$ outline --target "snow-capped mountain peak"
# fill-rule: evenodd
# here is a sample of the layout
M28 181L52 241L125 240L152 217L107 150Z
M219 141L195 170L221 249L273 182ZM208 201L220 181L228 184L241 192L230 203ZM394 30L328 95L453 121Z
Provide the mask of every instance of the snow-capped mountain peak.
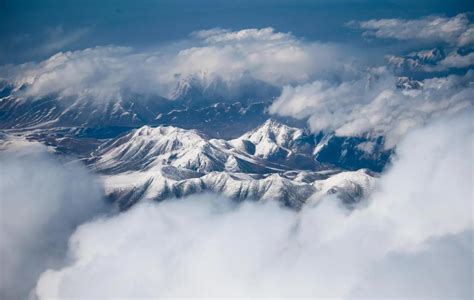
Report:
M226 155L209 142L204 136L193 130L186 130L170 126L162 126L154 127L144 126L116 140L102 146L94 155L101 158L95 164L100 170L139 170L148 169L154 166L161 165L171 165L201 172L213 170L221 170L225 167L223 162L227 159Z
M317 168L318 164L313 160L313 151L315 144L314 136L308 133L303 129L291 127L271 119L269 119L259 127L244 134L238 138L230 141L233 146L252 155L254 155L260 158L288 165L294 168L304 168L303 165L309 166L311 168Z
M285 146L294 141L300 137L304 135L304 130L287 126L272 119L268 119L266 122L259 127L241 136L240 139L248 140L255 144L267 141L281 146Z
M304 130L296 128L293 128L270 119L259 127L251 131L232 141L231 142L238 147L244 147L248 149L250 145L254 145L250 148L254 150L254 155L264 158L269 158L277 155L280 156L287 156L291 154L292 148L295 144L296 141L304 135Z

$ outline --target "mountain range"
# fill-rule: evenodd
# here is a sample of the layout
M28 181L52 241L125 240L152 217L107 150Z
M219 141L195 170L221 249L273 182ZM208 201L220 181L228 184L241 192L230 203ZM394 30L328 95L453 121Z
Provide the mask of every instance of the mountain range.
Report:
M210 192L223 194L237 201L249 200L262 201L276 200L286 206L297 209L309 201L315 201L325 194L334 194L348 207L353 207L370 192L377 176L389 162L393 149L385 149L383 137L362 136L346 137L329 132L312 133L298 120L286 118L270 118L267 109L275 92L273 87L249 80L243 81L248 92L244 95L238 94L239 88L219 81L201 81L194 78L187 78L179 83L172 100L157 96L124 94L118 101L111 101L56 95L34 98L24 97L21 92L24 88L3 81L1 88L0 109L0 128L3 133L0 138L4 142L16 137L43 143L59 154L78 158L102 178L108 198L124 210L139 201L179 198L190 194ZM215 98L217 102L204 100ZM230 95L238 100L232 101Z
M257 128L231 140L209 138L195 130L187 130L169 126L148 127L144 126L116 139L110 140L99 146L87 160L89 166L102 176L107 193L112 201L119 203L120 208L124 209L141 200L158 200L180 197L196 193L209 192L220 193L239 201L248 199L261 201L276 200L287 206L298 209L310 199L317 199L320 194L335 193L346 205L352 206L371 191L377 175L366 169L355 171L345 171L325 163L318 162L316 158L319 151L325 150L325 144L316 144L308 140L308 135L304 130L287 126L273 120L269 120Z

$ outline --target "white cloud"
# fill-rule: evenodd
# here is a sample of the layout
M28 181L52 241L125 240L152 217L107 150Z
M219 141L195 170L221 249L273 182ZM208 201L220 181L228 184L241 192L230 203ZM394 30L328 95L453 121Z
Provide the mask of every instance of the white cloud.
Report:
M223 43L232 42L251 41L255 42L268 41L287 41L293 39L292 35L288 33L284 33L274 32L273 28L267 27L269 28L257 29L245 29L238 31L231 31L217 28L208 30L202 30L194 32L192 35L196 37L205 39L208 43Z
M471 24L466 14L459 14L451 18L447 17L431 16L411 20L394 18L395 19L376 19L360 22L351 22L350 25L355 25L365 30L364 34L368 36L374 36L378 38L391 38L401 40L416 40L434 42L441 42L456 46L465 46L474 44L474 25Z
M61 96L91 96L98 99L117 99L126 91L137 93L151 93L169 97L179 80L194 75L201 81L209 83L214 79L219 78L227 82L237 82L243 77L249 77L274 85L280 86L284 84L302 82L326 73L337 74L344 72L346 60L336 45L302 41L289 33L279 33L270 28L233 31L218 29L195 32L190 39L177 45L161 48L157 50L139 51L128 48L116 47L99 47L70 52L61 52L42 62L2 68L4 76L14 82L17 88L26 83L26 88L21 92L24 96L39 97L52 93L57 93Z
M94 216L104 208L102 200L102 190L99 183L86 171L85 167L75 164L66 164L60 162L41 145L29 143L14 143L14 145L23 144L14 148L10 145L0 153L0 263L1 267L0 286L0 299L26 299L29 292L34 286L38 276L45 269L51 267L58 267L64 262L67 246L67 241L75 227Z
M318 81L298 86L285 86L282 92L269 109L271 113L303 119L308 118L308 123L313 131L335 131L337 135L348 136L354 136L370 133L376 135L386 135L388 148L394 146L399 139L411 128L422 125L440 116L453 114L473 106L474 101L472 97L474 90L472 83L474 76L474 72L470 71L464 76L452 75L447 77L427 79L422 82L422 89L408 90L395 88L396 78L391 75L383 69L378 69L357 80L347 81L337 84L326 81Z
M458 55L460 54L453 52L455 53L451 53L437 64L437 65L432 68L427 67L426 65L425 70L430 71L440 71L447 70L453 68L463 68L470 67L474 65L474 52L466 54L467 55Z
M40 298L57 297L111 298L175 296L234 297L238 296L313 297L422 297L472 297L473 264L472 173L473 166L472 147L474 128L469 114L451 119L447 119L409 134L398 147L398 157L389 172L381 177L381 184L365 208L350 213L338 205L336 200L330 196L315 206L307 206L300 212L286 210L271 202L266 204L247 202L237 205L219 197L207 195L180 200L157 203L143 203L120 215L82 225L71 238L69 251L73 260L69 266L58 270L48 270L40 277L36 290Z

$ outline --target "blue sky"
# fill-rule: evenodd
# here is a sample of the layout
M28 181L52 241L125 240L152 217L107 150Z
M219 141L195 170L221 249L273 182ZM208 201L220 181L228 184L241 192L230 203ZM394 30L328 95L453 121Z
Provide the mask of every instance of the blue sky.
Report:
M437 1L378 1L356 0L332 1L291 1L283 0L271 1L267 0L253 1L221 1L215 0L193 1L180 0L96 1L92 0L68 1L46 0L42 1L20 0L11 1L5 0L0 2L0 64L11 63L20 63L32 60L43 59L61 50L73 50L102 45L117 45L132 46L136 48L156 46L184 38L192 31L218 27L232 29L273 27L278 32L291 32L298 37L310 40L361 43L367 42L360 38L360 31L352 30L345 25L348 21L378 18L405 18L410 19L433 14L451 17L462 12L472 12L474 7L471 1ZM386 47L391 41L374 42Z

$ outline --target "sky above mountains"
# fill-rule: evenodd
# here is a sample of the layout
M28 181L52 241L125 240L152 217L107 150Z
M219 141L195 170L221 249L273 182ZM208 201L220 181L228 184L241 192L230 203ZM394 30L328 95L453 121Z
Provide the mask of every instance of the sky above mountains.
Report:
M274 101L269 110L271 114L305 120L312 131L335 132L341 136L386 135L388 147L393 147L410 128L425 124L437 116L450 115L472 106L472 67L474 63L474 26L471 21L473 15L467 2L447 5L436 1L423 6L406 2L368 2L364 1L330 2L323 1L311 2L240 2L232 4L227 2L152 2L139 5L115 2L81 2L68 6L50 3L47 10L25 2L3 4L10 13L2 22L8 22L5 47L15 47L15 52L5 48L3 59L12 62L0 68L0 78L8 80L18 98L38 99L53 95L57 100L75 98L101 103L115 102L138 95L153 95L175 101L194 88L200 88L206 100L198 105L208 105L219 99L238 101L259 90L272 91L267 95L258 94L259 100ZM400 82L400 76L407 78Z
M391 42L372 40L361 40L359 33L347 27L346 23L353 20L360 21L377 18L394 18L411 19L429 15L439 15L451 17L460 13L474 11L472 1L377 1L357 0L333 1L322 0L316 1L263 0L251 1L221 1L215 0L195 1L173 0L148 1L144 0L134 1L30 1L26 0L12 1L0 2L0 63L20 63L32 60L43 59L59 51L80 49L101 45L119 45L140 48L154 47L186 38L193 31L219 27L234 30L249 28L273 27L277 32L292 32L295 36L314 41L331 42L351 42L366 47L368 42L371 47L400 47Z

